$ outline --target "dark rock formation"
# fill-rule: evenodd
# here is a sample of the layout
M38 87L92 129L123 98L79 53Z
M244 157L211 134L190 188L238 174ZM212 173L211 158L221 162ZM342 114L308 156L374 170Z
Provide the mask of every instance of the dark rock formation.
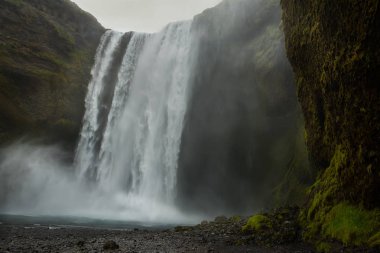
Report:
M380 40L380 2L376 0L349 0L345 1L313 0L282 0L284 29L286 38L287 53L296 76L298 95L304 113L307 135L307 142L313 166L321 173L318 180L310 190L310 198L303 216L309 229L308 235L312 236L321 233L326 237L332 237L348 243L366 244L373 233L380 228L378 218L368 219L364 217L375 217L376 211L367 210L380 207L380 152L379 148L380 140L380 50L378 44ZM341 224L337 221L352 221L351 227L334 235L334 228L327 224ZM362 220L372 220L371 224L358 223L349 218L354 216ZM355 231L354 226L363 230Z
M197 63L195 67L193 89L182 142L179 167L179 183L181 199L185 199L186 209L195 208L216 215L223 213L232 214L272 205L275 198L281 202L302 202L305 188L311 176L308 170L307 152L304 142L304 131L301 113L297 100L291 67L286 57L283 36L280 28L281 10L279 1L259 1L236 0L225 1L195 17L192 31L199 40Z
M97 22L95 18L78 8L75 4L68 0L1 0L0 5L0 103L0 145L26 134L35 137L43 137L52 141L63 141L70 146L74 145L78 135L84 109L84 99L95 52L100 38L104 31L103 27Z

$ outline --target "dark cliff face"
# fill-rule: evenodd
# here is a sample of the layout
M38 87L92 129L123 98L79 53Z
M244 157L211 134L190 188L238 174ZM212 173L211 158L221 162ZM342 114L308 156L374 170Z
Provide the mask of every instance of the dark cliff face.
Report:
M239 213L273 205L275 199L282 203L302 201L304 187L310 178L306 149L304 145L304 128L297 100L291 67L286 57L283 36L280 28L281 10L279 1L261 1L241 0L237 1L223 1L220 5L210 9L195 17L192 29L195 38L199 39L197 61L194 73L194 83L183 135L179 166L179 175L180 199L184 200L187 207L209 212L213 215L220 213Z
M299 101L301 103L305 119L307 135L307 144L313 164L320 173L319 179L310 190L311 195L303 218L308 224L310 234L322 233L327 236L335 237L327 227L328 219L337 209L336 207L342 204L371 209L380 207L380 174L379 170L380 148L380 50L378 44L380 40L380 2L376 0L353 0L345 1L311 0L300 1L294 0L282 0L284 29L286 38L287 53L296 76ZM351 243L369 243L358 234L353 233ZM366 228L367 240L373 232ZM333 217L345 219L337 214ZM376 224L377 218L370 222ZM345 238L337 236L341 241Z
M68 0L1 0L0 5L0 103L0 144L3 144L21 136L26 135L64 142L70 146L73 146L78 135L84 109L84 99L95 52L100 38L104 31L103 27L97 22L95 18L79 9L75 4Z

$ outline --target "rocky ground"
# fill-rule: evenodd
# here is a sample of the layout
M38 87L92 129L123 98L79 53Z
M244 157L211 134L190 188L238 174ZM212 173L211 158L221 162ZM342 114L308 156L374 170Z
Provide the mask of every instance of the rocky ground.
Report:
M271 248L256 246L252 244L247 244L235 245L233 242L238 239L236 234L232 234L228 231L224 231L220 233L215 233L208 230L197 229L192 231L175 231L174 229L162 231L134 230L113 230L86 228L56 228L43 226L30 228L19 225L0 225L0 252L63 252L157 252L234 252L283 253L288 252L297 253L306 253L313 252L308 246L301 244L271 247Z
M16 218L0 216L0 253L17 252L62 252L66 253L81 252L152 252L156 253L167 252L226 252L237 253L242 252L265 253L312 253L316 252L312 247L302 241L302 230L298 222L299 208L287 208L275 209L268 213L264 213L247 218L235 217L227 218L223 216L217 218L213 221L205 221L195 226L180 226L168 228L153 228L147 229L138 226L127 229L116 229L114 223L112 229L104 228L104 224L93 227L87 227L74 225L57 225L57 221L47 219L42 224L36 224L21 217ZM376 253L378 249L348 248L336 242L329 241L331 252L358 253ZM58 223L62 224L62 220L58 220Z
M0 253L7 252L82 252L197 252L244 252L267 253L310 253L314 252L311 247L298 240L298 227L292 220L292 212L287 211L278 213L282 220L283 226L278 226L274 224L272 228L267 228L268 233L254 233L248 229L244 233L241 228L246 224L247 219L236 217L218 217L212 222L203 221L200 225L189 227L178 227L167 229L154 229L148 230L139 228L133 229L101 229L72 226L44 225L29 225L21 223L3 222L0 226Z

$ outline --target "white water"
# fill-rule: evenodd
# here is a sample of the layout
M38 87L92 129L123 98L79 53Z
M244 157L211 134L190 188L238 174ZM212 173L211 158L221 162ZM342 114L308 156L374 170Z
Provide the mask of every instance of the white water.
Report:
M190 88L190 75L192 67L191 54L194 54L190 30L191 22L182 22L169 25L161 33L150 35L134 33L123 56L122 63L119 67L115 84L107 83L107 77L112 69L113 59L120 53L118 49L123 41L123 34L108 30L102 38L96 55L86 99L86 108L80 140L78 145L73 168L57 164L59 159L46 148L27 146L12 146L1 166L0 176L8 176L11 167L16 167L17 173L10 174L20 176L6 181L14 183L19 192L10 194L12 198L2 210L18 214L69 215L151 222L194 222L191 217L183 215L175 206L177 170L177 163ZM114 85L114 92L112 102L106 105L101 97ZM108 115L104 115L104 107L108 107Z
M176 182L177 162L184 119L186 111L190 67L190 22L170 24L163 32L149 37L143 34L134 34L129 44L119 73L112 104L104 133L96 133L99 125L97 121L100 103L93 96L99 96L105 85L101 80L109 63L108 52L115 48L115 43L109 43L106 47L104 56L98 53L94 69L100 68L100 75L93 74L94 78L90 84L88 97L86 101L86 114L84 118L84 127L82 131L76 159L77 168L80 175L96 175L95 179L103 190L111 193L124 192L130 198L149 203L156 203L172 205L175 196ZM100 151L93 149L93 137L102 139ZM111 42L119 40L119 34L109 33L104 36L111 36ZM101 45L99 51L102 51L105 46Z
M86 106L86 111L84 116L83 127L77 153L77 158L76 160L78 169L81 176L91 168L93 159L96 159L95 154L95 145L98 137L96 133L99 129L99 107L102 106L99 100L99 97L106 88L107 84L103 80L110 66L115 47L121 42L122 33L119 33L111 31L107 31L102 38L95 57L95 64L91 72L92 78L88 88L88 92L85 100Z

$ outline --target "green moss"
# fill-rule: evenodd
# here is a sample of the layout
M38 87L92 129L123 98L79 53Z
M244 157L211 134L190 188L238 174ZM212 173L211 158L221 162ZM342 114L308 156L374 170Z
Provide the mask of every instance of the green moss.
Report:
M338 240L342 242L346 245L352 244L357 245L369 245L368 237L370 239L375 230L380 228L380 224L378 219L380 212L375 210L376 211L369 211L363 210L345 203L342 203L337 205L326 215L324 224L322 230L323 234L327 236Z
M331 161L330 165L322 175L318 177L317 181L315 183L309 190L309 194L314 194L312 199L307 210L307 221L318 220L322 217L317 216L325 214L328 210L331 201L338 195L339 177L339 170L345 166L346 162L346 155L341 146L337 146L334 156ZM313 228L310 230L315 231L315 229ZM309 227L313 225L310 223Z
M269 218L263 215L258 214L253 216L248 219L247 224L242 227L242 231L259 230L262 228L267 227L271 227L271 222Z
M331 247L332 248L330 243L329 243L322 242L318 244L316 248L317 250L317 252L322 253L327 253L331 251Z
M368 241L370 247L380 247L380 231L378 232L371 237ZM379 227L378 229L380 229Z
M370 245L369 239L380 226L379 219L380 215L380 211L367 211L344 202L337 202L337 199L340 199L340 180L342 170L347 170L347 157L346 153L340 144L336 149L330 165L322 175L318 179L314 185L309 189L309 193L313 195L313 197L309 204L308 208L304 210L301 216L301 220L306 228L306 231L304 235L305 239L312 240L316 238L322 238L322 241L331 238L335 239L346 245ZM359 149L359 157L361 154L360 147Z
M369 211L346 203L339 203L329 210L326 208L320 208L313 219L307 221L307 231L305 234L306 239L311 239L315 240L317 237L317 248L327 240L334 239L348 246L352 245L361 246L378 246L380 242L380 234L375 234L380 228L380 210L377 209ZM329 251L320 251L324 253Z
M48 51L42 51L44 52L35 53L37 57L47 60L52 63L59 67L64 67L68 68L69 66L67 62L65 61L60 57L59 56Z
M53 26L56 32L60 38L65 40L69 45L74 46L75 44L75 38L60 25L56 24L53 20L52 22L51 20L52 28Z
M83 112L83 101L90 74L94 54L100 38L104 30L98 22L69 1L40 1L6 0L0 2L0 15L4 23L0 40L0 143L25 134L32 136L47 138L55 138L60 141L75 143ZM28 29L21 29L28 23ZM86 30L91 31L89 35Z
M361 1L357 0L347 1L330 1L326 0L312 1L282 0L284 29L288 57L293 67L297 81L298 95L305 117L307 136L307 143L313 168L317 169L319 176L315 184L308 190L309 196L300 218L305 230L304 237L317 245L334 239L350 246L351 244L376 246L380 236L375 233L379 231L377 218L375 214L380 205L378 191L380 183L379 164L379 153L371 155L371 150L378 150L378 145L380 96L378 68L379 62L379 48L377 44L380 38L380 18L378 10L379 0Z
M241 217L237 215L236 216L232 216L230 219L230 221L234 222L235 223L239 222L240 220L241 222Z

